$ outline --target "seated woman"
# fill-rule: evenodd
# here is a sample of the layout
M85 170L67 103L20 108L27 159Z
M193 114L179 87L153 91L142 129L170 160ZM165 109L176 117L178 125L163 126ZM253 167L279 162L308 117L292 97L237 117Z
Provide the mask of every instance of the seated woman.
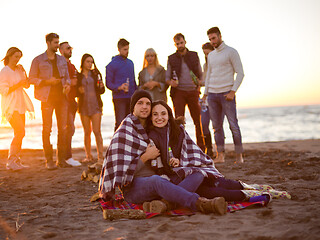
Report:
M148 165L149 161L156 158L159 154L159 150L155 146L151 146L150 142L145 129L147 120L151 111L151 95L147 92L143 90L137 90L131 98L130 113L123 121L113 136L107 151L99 181L99 191L100 197L106 201L113 200L119 201L124 198L128 202L139 204L150 201L149 206L145 211L150 212L162 212L167 210L167 205L159 199L164 199L170 203L174 203L196 210L206 213L216 213L222 215L226 213L227 209L227 205L224 198L220 197L209 200L183 188L182 184L195 175L190 175L183 180L178 186L165 179L157 175ZM197 177L190 180L190 184L185 184L189 186L197 184L196 189L202 183L202 177L198 183ZM117 194L117 189L121 189L124 194Z
M248 201L252 202L259 201L270 202L271 196L267 193L250 198L248 193L243 189L247 186L242 182L224 178L222 174L215 168L212 161L192 140L184 129L182 125L179 126L179 121L174 119L171 108L163 101L157 101L152 103L151 120L152 123L149 122L149 129L148 133L149 137L160 151L161 160L157 162L157 173L160 175L166 174L173 183L177 184L183 180L186 176L195 172L200 172L206 177L196 192L201 196L211 199L217 197L224 197L228 201Z

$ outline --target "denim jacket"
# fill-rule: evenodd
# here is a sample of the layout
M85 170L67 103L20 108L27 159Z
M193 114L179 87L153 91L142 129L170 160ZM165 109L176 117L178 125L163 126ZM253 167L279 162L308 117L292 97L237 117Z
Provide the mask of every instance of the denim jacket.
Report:
M53 75L52 66L49 59L48 60L47 52L45 52L33 59L30 70L29 75L29 80L32 85L33 83L35 87L34 94L35 98L45 103L48 99L51 87L50 85L43 85L40 83L44 80L49 80ZM57 65L61 80L63 86L72 84L71 83L69 75L67 63L64 57L60 56L61 55L56 55L57 59Z

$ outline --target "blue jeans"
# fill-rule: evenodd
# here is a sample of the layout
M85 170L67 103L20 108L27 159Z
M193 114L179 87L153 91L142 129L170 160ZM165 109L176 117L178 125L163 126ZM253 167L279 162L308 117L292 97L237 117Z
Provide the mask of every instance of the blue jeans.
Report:
M204 179L204 178L203 174L199 172L196 172L189 175L182 180L177 174L170 176L169 177L172 183L181 187L190 192L195 192L203 181Z
M191 209L196 210L196 202L200 196L198 194L190 192L178 185L176 185L161 177L157 175L154 175L149 177L136 177L133 181L130 186L125 188L123 192L125 197L126 201L138 204L142 204L143 202L155 200L162 198L170 202L176 203Z
M217 152L223 152L225 149L225 136L223 126L224 116L226 116L229 123L229 127L232 133L233 140L235 147L235 153L241 153L243 152L241 132L238 123L236 107L236 102L235 98L231 101L226 101L225 96L228 92L223 93L208 93L208 102L210 118L211 119L214 131L214 136L216 147Z
M210 116L208 106L206 106L204 107L208 110L204 111L201 108L201 118L202 128L204 136L210 134L209 126L210 120Z
M130 98L119 98L117 99L113 99L114 108L115 116L115 126L114 131L116 131L119 126L124 118L130 113Z
M205 182L200 186L196 192L202 197L207 197L205 198L211 199L217 197L224 197L226 201L242 201L246 198L244 194L241 190L243 189L242 185L237 181L223 178L222 177L214 180L214 181L209 183L209 184Z
M41 103L42 116L43 126L42 135L43 147L44 151L47 161L53 161L53 151L52 146L50 141L50 137L52 128L52 119L54 109L55 113L57 122L58 133L57 144L57 157L58 161L64 161L66 154L66 141L67 117L68 105L65 97L60 99L55 99L54 101L42 102Z

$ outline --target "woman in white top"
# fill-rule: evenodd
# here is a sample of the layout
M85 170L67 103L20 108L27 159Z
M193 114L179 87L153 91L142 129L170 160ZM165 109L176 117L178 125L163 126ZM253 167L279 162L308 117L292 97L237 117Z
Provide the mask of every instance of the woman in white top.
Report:
M19 170L27 167L20 162L19 154L21 150L22 141L25 135L25 113L28 112L34 115L34 110L32 102L23 88L28 88L29 86L27 75L22 65L18 64L19 61L22 56L22 51L15 47L8 48L7 55L3 59L5 67L0 71L0 93L2 96L1 101L2 119L9 122L14 131L14 137L11 143L8 156L8 161L6 167L9 170Z

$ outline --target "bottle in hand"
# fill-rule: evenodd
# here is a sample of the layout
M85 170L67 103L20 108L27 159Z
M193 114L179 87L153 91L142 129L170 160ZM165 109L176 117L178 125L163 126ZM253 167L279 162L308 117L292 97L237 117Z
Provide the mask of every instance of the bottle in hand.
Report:
M177 84L179 84L178 76L177 75L175 69L172 73L172 78L175 82L176 81Z
M128 77L126 81L127 86L125 90L123 91L127 93L129 92L129 83L130 79Z

